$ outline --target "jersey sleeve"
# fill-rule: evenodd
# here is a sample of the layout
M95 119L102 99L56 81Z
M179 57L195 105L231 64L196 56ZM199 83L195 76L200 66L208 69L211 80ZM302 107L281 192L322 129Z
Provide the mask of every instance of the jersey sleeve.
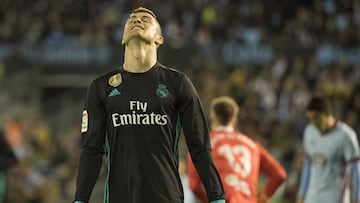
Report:
M360 157L357 158L353 160L353 161L349 163L351 169L351 173L352 195L352 199L355 203L355 201L360 201Z
M307 189L309 184L310 176L311 160L309 156L307 154L306 157L304 159L301 176L300 184L298 192L298 196L300 197L304 197L307 191Z
M347 134L349 135L347 137L346 135L343 144L343 149L344 157L346 161L349 161L353 159L358 157L360 152L359 151L359 144L357 140L357 138L355 132L348 130Z
M193 85L188 77L184 76L181 86L179 97L178 109L180 116L181 122L183 126L183 130L188 148L191 155L191 158L205 188L210 201L224 198L224 190L219 175L212 158L208 126L201 102Z
M285 170L284 169L276 159L272 157L272 156L266 149L259 145L258 145L260 153L260 169L261 173L265 174L268 178L267 184L265 188L265 194L269 197L271 197L277 189L284 181L285 180L287 175Z
M199 175L198 175L194 166L191 159L190 155L188 155L187 158L187 172L189 179L189 186L190 190L194 193L194 195L198 198L203 202L208 202L207 194L206 193L201 182Z
M106 113L103 101L99 93L99 88L94 81L88 89L85 105L82 117L82 124L81 128L82 138L82 149L80 157L76 187L75 200L87 202L89 200L90 196L99 174L102 162L102 158L104 153L104 148L103 148L105 139Z
M356 134L355 132L349 129L347 133L349 135L345 137L343 145L343 149L344 157L346 161L347 167L349 170L346 171L350 173L352 189L352 200L355 201L360 201L360 153L359 146Z

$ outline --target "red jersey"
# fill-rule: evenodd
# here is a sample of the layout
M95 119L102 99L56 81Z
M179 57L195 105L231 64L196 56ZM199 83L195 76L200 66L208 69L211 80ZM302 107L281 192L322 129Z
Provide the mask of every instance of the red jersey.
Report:
M276 190L286 178L286 173L277 160L272 157L270 153L259 144L255 142L245 135L237 131L227 128L218 128L210 133L212 148L212 155L216 166L220 175L225 191L225 198L227 203L257 203L257 189L259 173L262 173L268 177L268 181L264 192L270 198ZM204 202L208 202L207 197L195 168L189 155L188 160L188 166L189 184L192 191Z

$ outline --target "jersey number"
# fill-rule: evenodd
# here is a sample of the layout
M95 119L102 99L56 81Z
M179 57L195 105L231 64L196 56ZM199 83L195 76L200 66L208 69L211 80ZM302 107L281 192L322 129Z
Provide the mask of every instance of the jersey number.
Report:
M229 165L236 174L240 174L241 178L245 178L248 177L251 171L251 154L249 150L246 146L241 145L237 145L233 146L226 144L228 145L222 145L218 150L218 154L224 156L227 161ZM228 174L225 178L225 182L235 188L239 191L247 195L251 195L251 193L249 185L246 181L238 179L238 176L234 174Z
M242 176L241 177L245 178L250 174L251 170L251 154L249 150L246 146L240 145L231 146L229 145L223 145L219 148L218 153L221 155L225 157L228 162L229 166L237 173L238 173Z

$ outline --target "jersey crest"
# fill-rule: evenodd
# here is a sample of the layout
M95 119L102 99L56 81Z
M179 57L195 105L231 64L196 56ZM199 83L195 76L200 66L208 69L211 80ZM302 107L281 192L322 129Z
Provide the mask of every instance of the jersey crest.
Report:
M161 98L163 98L167 97L169 93L167 89L167 86L163 84L159 84L157 89L156 92L157 96Z
M327 160L326 162L326 158L324 154L320 153L315 153L314 155L313 153L312 159L313 163L322 165L326 164Z

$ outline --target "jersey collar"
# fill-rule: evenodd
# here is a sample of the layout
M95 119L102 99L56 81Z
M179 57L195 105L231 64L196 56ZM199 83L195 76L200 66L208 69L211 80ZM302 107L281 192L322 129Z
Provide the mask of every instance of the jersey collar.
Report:
M219 126L215 128L214 131L218 131L233 132L234 130L234 128L229 126Z

